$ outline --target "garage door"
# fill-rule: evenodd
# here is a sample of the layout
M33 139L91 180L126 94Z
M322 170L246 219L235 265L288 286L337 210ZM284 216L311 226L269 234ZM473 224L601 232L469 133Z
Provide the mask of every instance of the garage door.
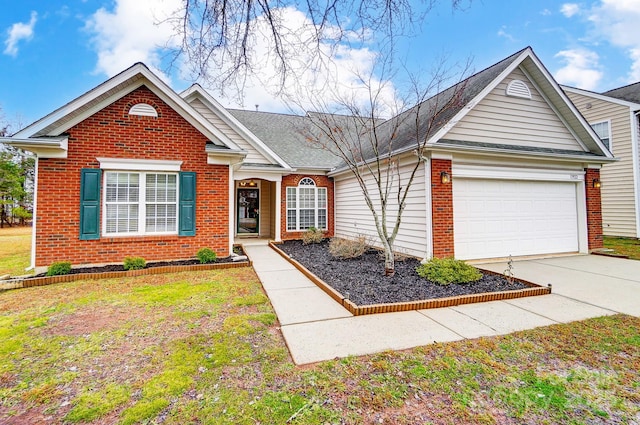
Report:
M569 252L575 252L579 250L576 190L576 184L571 182L552 182L458 178L453 180L454 214L454 236L456 257L460 259L473 259Z

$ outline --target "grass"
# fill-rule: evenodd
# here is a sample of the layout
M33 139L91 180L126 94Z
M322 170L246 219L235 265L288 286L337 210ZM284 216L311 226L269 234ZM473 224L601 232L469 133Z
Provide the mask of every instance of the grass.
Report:
M0 229L0 275L9 274L13 276L29 274L25 270L29 265L30 252L31 246L31 227L11 227Z
M628 258L636 260L640 260L640 240L631 238L625 238L611 237L605 236L603 240L605 248L613 249L615 253L627 256Z
M531 330L503 336L427 346L405 351L334 360L304 367L293 366L278 328L275 315L252 268L215 271L193 272L67 283L0 293L0 423L49 423L280 424L360 424L373 423L478 424L533 423L539 424L634 423L640 414L640 318L619 315Z

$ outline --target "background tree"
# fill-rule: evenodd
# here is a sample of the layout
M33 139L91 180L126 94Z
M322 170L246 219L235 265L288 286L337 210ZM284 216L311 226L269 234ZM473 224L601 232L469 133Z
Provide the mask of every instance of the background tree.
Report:
M402 222L402 218L415 177L427 152L427 143L431 136L447 122L464 103L465 81L460 81L443 91L447 83L451 81L450 70L442 62L426 86L422 87L416 78L410 78L410 93L403 97L389 95L388 83L373 77L361 78L362 85L368 88L365 104L362 97L350 91L335 92L331 100L327 101L327 94L309 93L305 94L305 101L312 97L316 112L308 114L308 126L303 131L306 140L312 145L331 152L343 162L338 168L348 170L358 183L372 217L379 242L383 249L385 262L385 275L395 274L395 261L394 244ZM468 73L465 67L461 75ZM399 158L402 154L402 166Z
M167 47L177 45L173 50L173 59L190 70L194 79L205 80L209 85L222 89L232 83L243 88L247 77L263 69L267 62L275 67L278 81L275 85L281 89L302 70L327 68L339 52L341 46L375 46L375 50L384 54L393 53L399 39L415 34L430 11L439 3L450 3L453 10L464 8L472 0L425 0L418 2L407 0L389 0L381 2L366 0L307 0L303 2L292 2L285 0L183 0L183 7L177 11L167 20L172 23L177 39L168 43ZM312 53L301 62L300 55L302 51ZM299 26L297 21L302 19L305 25ZM267 45L268 51L259 46Z
M0 148L0 227L7 225L12 225L18 222L24 225L26 221L31 218L32 210L35 169L35 157L17 148L2 144ZM11 126L5 119L0 109L0 137L10 135Z

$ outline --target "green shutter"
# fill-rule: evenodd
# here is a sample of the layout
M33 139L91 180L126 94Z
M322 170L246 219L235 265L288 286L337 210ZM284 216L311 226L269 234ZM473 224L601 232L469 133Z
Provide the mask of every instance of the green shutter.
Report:
M196 172L180 172L180 189L179 212L179 235L184 236L195 236L196 232L195 216L196 214Z
M80 200L80 240L94 240L100 238L100 203L101 169L81 169Z

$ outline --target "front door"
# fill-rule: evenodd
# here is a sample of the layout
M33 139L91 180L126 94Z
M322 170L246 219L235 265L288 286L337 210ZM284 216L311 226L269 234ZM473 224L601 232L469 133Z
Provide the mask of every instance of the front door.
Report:
M237 234L259 234L259 190L255 188L251 189L241 188L237 190Z

